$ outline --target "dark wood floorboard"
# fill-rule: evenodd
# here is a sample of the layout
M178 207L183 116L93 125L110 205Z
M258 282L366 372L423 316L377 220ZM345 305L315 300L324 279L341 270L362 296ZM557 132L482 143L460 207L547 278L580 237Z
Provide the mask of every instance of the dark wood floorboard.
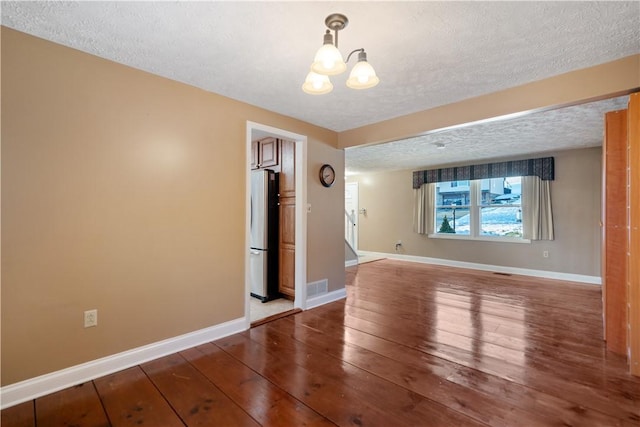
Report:
M640 378L628 375L625 358L606 351L602 338L601 290L599 286L389 260L380 260L347 269L347 299L266 323L239 334L193 348L1 411L2 426L126 426L140 425L163 426L254 426L625 426L640 426Z
M140 367L134 367L94 380L95 384L112 425L117 426L158 425L171 427L184 425L179 417L145 374Z
M303 404L295 398L225 352L219 346L212 344L206 344L181 352L187 360L215 384L235 402L246 410L255 420L264 425L323 426L334 426L326 418Z
M35 413L34 400L25 402L6 409L0 412L0 426L30 427L35 427Z
M110 425L93 382L88 382L39 398L35 400L36 418L36 425L40 427L79 426L91 426L102 427Z
M179 354L175 354L143 364L142 368L179 415L187 426L208 425L206 424L238 426L258 426L259 424L237 405L225 394Z

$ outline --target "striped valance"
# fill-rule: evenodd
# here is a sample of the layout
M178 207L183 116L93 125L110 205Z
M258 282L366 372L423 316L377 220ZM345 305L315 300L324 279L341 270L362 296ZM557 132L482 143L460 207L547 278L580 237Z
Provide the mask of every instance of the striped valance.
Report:
M420 188L421 184L430 183L452 181L521 176L537 176L542 180L554 180L554 157L547 157L543 158L531 159L457 167L426 170L413 172L413 189Z

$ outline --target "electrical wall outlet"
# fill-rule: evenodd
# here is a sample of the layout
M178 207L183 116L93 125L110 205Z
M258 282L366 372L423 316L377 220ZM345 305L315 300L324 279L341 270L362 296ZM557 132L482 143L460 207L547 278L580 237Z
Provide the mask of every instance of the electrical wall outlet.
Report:
M84 326L85 328L97 326L98 317L97 310L98 309L94 309L92 310L88 310L84 312Z
M543 250L543 256L544 258L548 258L549 256L549 252L545 250L544 252Z

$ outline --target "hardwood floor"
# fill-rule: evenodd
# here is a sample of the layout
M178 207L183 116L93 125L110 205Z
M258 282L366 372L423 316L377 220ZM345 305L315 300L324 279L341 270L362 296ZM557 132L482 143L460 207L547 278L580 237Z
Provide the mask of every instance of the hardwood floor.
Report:
M169 426L337 425L376 426L640 426L640 378L629 376L624 358L606 351L602 338L601 290L598 286L386 260L348 268L347 299L258 326L250 330L135 367L1 411L2 426L125 426L134 425Z

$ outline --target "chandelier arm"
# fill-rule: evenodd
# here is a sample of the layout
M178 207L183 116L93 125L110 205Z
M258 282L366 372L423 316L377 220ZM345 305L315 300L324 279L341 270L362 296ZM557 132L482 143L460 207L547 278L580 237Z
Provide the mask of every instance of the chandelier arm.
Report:
M349 53L346 60L345 59L345 63L348 63L349 60L352 55L357 52L364 52L364 48L358 48L360 49L356 49Z

